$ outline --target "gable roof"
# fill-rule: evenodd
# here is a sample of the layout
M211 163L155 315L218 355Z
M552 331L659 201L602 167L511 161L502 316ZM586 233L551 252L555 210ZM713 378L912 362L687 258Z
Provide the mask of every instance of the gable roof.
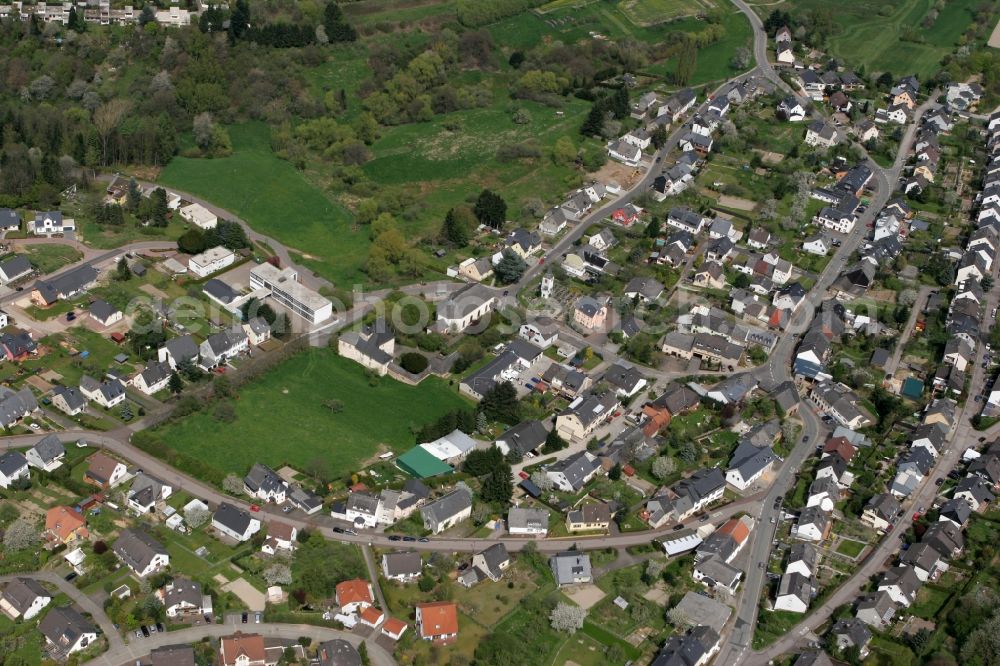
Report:
M12 581L3 589L2 596L3 600L13 608L22 614L28 610L36 599L40 597L45 598L51 598L51 594L35 580L31 578L19 577Z
M239 631L230 636L225 636L220 639L223 666L235 666L238 659L242 656L251 663L257 662L264 663L266 659L266 650L263 637L258 634L246 634Z
M213 515L213 521L222 525L239 534L245 534L253 519L250 513L226 502L222 502Z
M55 645L61 648L68 648L74 645L82 635L89 633L96 633L96 629L80 612L69 606L57 607L48 612L38 625L39 632Z
M435 523L439 523L452 517L471 507L472 503L471 496L467 490L463 488L457 488L436 500L427 504L421 508L421 513L423 517L432 519Z
M459 628L457 606L454 602L441 601L431 603L419 604L415 607L421 616L420 631L422 637L430 637L442 635L457 634Z
M383 567L387 576L418 575L422 570L422 559L419 552L415 551L407 551L403 552L391 552L383 555Z
M132 529L124 529L114 544L113 549L126 565L136 571L144 571L156 556L167 553L165 547L144 531Z

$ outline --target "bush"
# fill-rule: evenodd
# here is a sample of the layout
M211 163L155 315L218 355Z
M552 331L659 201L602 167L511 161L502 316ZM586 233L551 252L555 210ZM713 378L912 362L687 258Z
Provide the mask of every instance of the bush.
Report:
M402 355L400 360L400 364L404 369L412 374L418 374L427 369L429 363L426 357L421 354L414 352L409 352Z

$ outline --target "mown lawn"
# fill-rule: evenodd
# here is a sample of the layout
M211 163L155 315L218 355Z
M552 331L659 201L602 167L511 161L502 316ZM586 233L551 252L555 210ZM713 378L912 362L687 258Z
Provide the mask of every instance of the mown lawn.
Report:
M372 386L361 367L327 349L299 353L240 390L238 399L233 402L237 419L227 425L216 421L210 413L200 412L156 430L154 434L176 450L199 458L220 471L244 474L256 461L275 467L288 463L303 470L324 463L335 476L356 469L359 462L371 456L381 443L399 453L413 445L412 428L435 420L444 413L469 404L439 379L430 377L416 387L405 385L388 378L377 379ZM344 409L337 414L325 405L332 400L340 400Z
M668 21L687 16L692 16L704 11L705 5L711 5L711 2L701 3L684 0L624 0L618 4L620 11L638 25L651 25Z
M369 242L367 231L352 229L350 214L306 180L291 164L276 157L271 150L269 128L263 123L253 122L228 127L234 153L229 157L213 159L175 157L160 174L159 182L203 198L238 215L256 230L308 255L309 266L318 273L336 283L350 286L356 280L360 280Z

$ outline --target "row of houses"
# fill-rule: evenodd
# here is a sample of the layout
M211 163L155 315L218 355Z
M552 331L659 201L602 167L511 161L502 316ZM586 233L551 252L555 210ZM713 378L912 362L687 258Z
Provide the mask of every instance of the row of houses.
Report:
M131 5L113 8L110 0L66 2L39 2L35 4L24 3L20 0L13 0L13 2L0 4L0 19L17 18L25 22L36 16L39 21L60 23L67 26L74 12L86 22L98 25L129 25L138 23L143 9L142 7L136 8ZM166 27L183 27L191 24L192 17L197 17L197 13L174 4L164 9L157 9L152 16L157 23Z

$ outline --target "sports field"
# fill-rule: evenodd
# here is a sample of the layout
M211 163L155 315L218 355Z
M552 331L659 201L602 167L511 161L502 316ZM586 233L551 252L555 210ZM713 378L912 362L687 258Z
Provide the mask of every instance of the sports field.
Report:
M716 8L716 3L711 0L622 0L619 4L619 10L635 23L639 25L652 25L669 21L688 16L693 16L710 11Z
M306 264L318 273L337 284L349 287L364 276L360 272L366 258L369 241L367 230L352 230L350 214L310 183L291 164L276 157L271 150L269 128L263 123L248 123L228 127L234 151L230 157L211 159L175 157L160 174L159 182L199 196L240 216L255 230L272 237L291 248L308 254Z
M223 471L243 474L257 461L276 468L286 462L305 471L321 460L337 475L355 470L360 462L372 456L382 443L398 453L414 445L413 429L435 420L445 412L470 404L435 376L427 378L418 386L410 386L383 377L372 386L362 367L325 348L298 354L240 390L238 399L233 402L237 418L231 423L219 423L208 413L198 413L156 430L155 435L177 451L198 457L208 465ZM340 400L344 409L336 413L327 406L333 400Z

